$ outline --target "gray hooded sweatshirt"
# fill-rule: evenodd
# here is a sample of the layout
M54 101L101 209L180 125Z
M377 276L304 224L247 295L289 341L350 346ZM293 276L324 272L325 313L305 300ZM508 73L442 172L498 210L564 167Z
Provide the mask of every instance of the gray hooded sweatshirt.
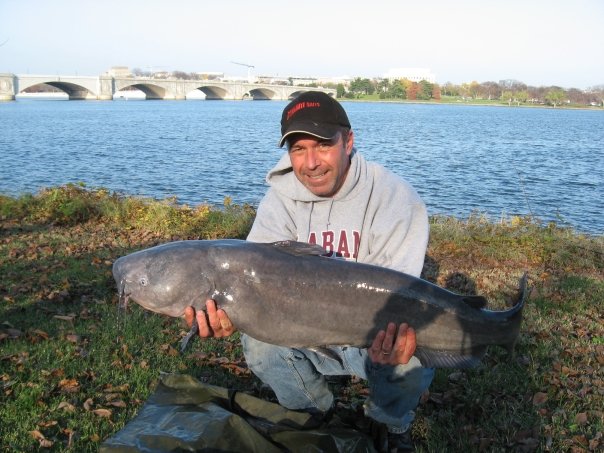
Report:
M426 207L413 187L404 180L378 164L367 161L353 149L350 168L341 189L332 197L322 197L314 195L297 179L292 169L289 154L285 153L275 167L269 171L266 180L270 187L258 208L255 221L247 239L254 242L269 242L289 240L318 244L333 255L346 259L380 266L419 276L422 270L429 234L429 228Z

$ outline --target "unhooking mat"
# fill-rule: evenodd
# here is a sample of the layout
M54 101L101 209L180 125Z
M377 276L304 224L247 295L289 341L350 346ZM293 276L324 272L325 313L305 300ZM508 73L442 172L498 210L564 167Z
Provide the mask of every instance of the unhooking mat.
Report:
M158 452L191 451L214 452L258 452L264 453L290 451L299 452L375 452L372 439L363 433L345 425L335 417L327 425L319 427L310 414L288 410L277 404L265 401L250 395L220 387L205 384L190 376L177 374L166 374L161 376L158 387L134 419L112 437L104 441L100 448L102 453L133 452Z

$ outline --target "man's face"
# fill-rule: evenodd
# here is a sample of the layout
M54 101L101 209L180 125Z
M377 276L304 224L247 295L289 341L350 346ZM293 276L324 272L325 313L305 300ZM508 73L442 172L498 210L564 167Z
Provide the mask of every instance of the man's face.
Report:
M300 134L292 136L288 141L289 147L289 154L293 170L298 180L314 194L323 197L331 197L335 195L344 183L350 164L350 157L353 146L353 134L350 130L346 141L340 132L330 140L319 139L310 135Z

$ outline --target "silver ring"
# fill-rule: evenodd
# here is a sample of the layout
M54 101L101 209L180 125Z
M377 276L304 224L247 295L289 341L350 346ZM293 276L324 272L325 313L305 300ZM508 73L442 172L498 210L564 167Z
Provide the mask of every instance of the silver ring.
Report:
M383 355L390 355L390 352L387 352L383 350L381 351Z

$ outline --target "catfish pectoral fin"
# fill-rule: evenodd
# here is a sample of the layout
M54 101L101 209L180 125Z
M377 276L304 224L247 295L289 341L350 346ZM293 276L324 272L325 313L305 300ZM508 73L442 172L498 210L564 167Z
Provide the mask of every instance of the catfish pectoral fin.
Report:
M329 349L326 347L309 347L311 348L306 348L318 354L337 361L339 364L343 366L343 362L340 356L333 351Z
M180 352L183 353L187 347L189 342L193 337L199 333L199 326L197 321L194 317L193 322L190 330L187 334L181 341L181 345Z
M483 356L486 351L486 347L480 348L470 353L458 353L450 351L443 351L426 348L418 348L416 350L414 355L419 359L423 367L430 368L472 368L479 365Z

